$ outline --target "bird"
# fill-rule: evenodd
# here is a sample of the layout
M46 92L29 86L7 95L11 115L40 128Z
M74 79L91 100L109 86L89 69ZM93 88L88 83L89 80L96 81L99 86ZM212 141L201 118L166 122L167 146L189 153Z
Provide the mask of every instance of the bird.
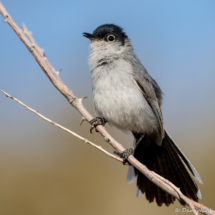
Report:
M83 36L91 40L90 45L90 53L88 62L91 72L91 76L93 99L95 109L97 117L91 120L92 127L90 131L98 125L104 125L107 123L123 131L130 132L133 134L134 138L133 148L128 149L121 153L117 153L124 159L123 163L125 164L129 155L133 154L136 159L143 164L150 170L160 175L171 182L180 189L183 194L196 201L202 198L200 190L194 178L203 183L200 176L192 164L178 147L164 128L163 118L161 109L163 93L158 84L149 74L135 53L131 40L127 35L122 28L114 24L105 24L98 27L92 33L83 33ZM137 197L144 195L150 203L156 201L157 205L161 207L164 203L167 206L175 202L175 198L158 187L153 183L137 169L130 165L128 170L127 181L128 185L136 180L136 193Z

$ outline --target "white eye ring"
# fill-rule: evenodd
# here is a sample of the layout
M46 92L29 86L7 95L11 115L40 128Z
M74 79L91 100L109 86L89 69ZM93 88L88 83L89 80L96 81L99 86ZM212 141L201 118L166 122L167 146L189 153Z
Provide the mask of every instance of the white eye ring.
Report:
M115 41L115 36L111 34L112 35L108 35L107 38L107 40L111 42Z

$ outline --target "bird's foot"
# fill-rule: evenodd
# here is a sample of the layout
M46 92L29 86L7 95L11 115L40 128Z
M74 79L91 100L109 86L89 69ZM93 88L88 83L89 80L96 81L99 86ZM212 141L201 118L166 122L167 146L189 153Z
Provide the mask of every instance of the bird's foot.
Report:
M97 133L99 131L95 128L99 125L103 125L103 127L106 123L106 120L104 118L100 117L97 117L95 118L90 121L91 125L90 133L92 133L92 131L94 128Z
M123 164L125 165L127 162L130 166L129 160L128 162L128 157L134 153L135 148L133 147L128 149L127 149L120 153L121 152L114 151L114 154L116 154L120 156L122 159L123 157Z

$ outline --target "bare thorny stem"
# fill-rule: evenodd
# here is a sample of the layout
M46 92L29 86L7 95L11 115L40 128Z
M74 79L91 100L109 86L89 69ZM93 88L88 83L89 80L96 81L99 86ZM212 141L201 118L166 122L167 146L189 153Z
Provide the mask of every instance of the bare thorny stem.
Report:
M66 131L76 137L88 144L94 147L103 152L107 155L116 160L121 162L124 161L120 158L115 156L102 148L102 147L95 144L72 131L51 120L41 114L37 111L29 107L17 99L13 97L7 93L2 90L1 91L2 93L6 95L6 97L8 97L19 103L21 105L25 107L25 110L28 110L34 113L46 121L56 126L57 127L61 128L62 130Z
M11 27L13 29L20 39L31 53L41 68L53 84L59 91L68 101L72 106L78 110L85 120L89 122L93 118L84 107L82 103L83 98L80 99L76 97L70 89L64 84L59 75L61 71L56 71L49 62L42 49L38 46L33 38L32 34L31 34L23 24L23 29L20 29L9 14L4 7L0 1L0 13L4 16L5 20ZM146 176L146 177L163 190L179 200L179 201L184 200L188 206L192 209L195 215L199 212L209 215L215 215L215 211L214 211L203 205L190 199L182 194L178 188L170 182L152 171L148 170L146 166L141 163L137 160L131 155L128 160L132 165ZM114 139L106 130L103 126L99 125L97 129L103 137L105 141L109 143L113 148L119 152L123 152L125 150L123 146ZM91 145L104 152L107 154L106 151L101 150L100 146L97 146L84 138L78 135L71 131L67 131L75 136L85 141ZM24 106L44 119L45 117L20 102L21 101L15 100ZM63 130L67 130L58 124L46 118L46 120L55 125L62 128ZM108 155L116 159L116 157L109 153ZM117 160L122 161L118 157ZM10 95L6 95L10 97Z
M193 211L194 214L197 215L198 215L198 213L195 209L192 203L189 198L188 198L181 193L180 188L177 187L169 181L170 180L165 179L156 173L154 171L154 174L167 184L170 186L177 192L181 199L182 200L188 204Z

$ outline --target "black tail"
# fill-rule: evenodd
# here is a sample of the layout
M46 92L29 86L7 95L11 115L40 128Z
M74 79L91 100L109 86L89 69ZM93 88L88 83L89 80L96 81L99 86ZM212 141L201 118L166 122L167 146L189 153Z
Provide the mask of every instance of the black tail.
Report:
M180 188L183 194L192 199L196 201L201 198L201 194L199 189L192 177L191 174L201 183L203 183L199 175L195 169L189 161L179 149L175 144L166 131L165 136L161 146L158 146L150 137L146 135L137 147L134 153L134 157L142 163L147 166L147 168L153 171L167 179L175 185ZM175 198L165 192L154 184L149 180L141 173L136 169L134 170L132 166L129 169L128 177L127 179L130 184L137 175L137 197L145 193L146 198L149 202L153 202L155 198L157 203L160 207L164 202L167 206L175 202ZM141 136L141 134L134 134L135 139L138 140Z

